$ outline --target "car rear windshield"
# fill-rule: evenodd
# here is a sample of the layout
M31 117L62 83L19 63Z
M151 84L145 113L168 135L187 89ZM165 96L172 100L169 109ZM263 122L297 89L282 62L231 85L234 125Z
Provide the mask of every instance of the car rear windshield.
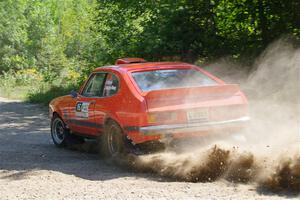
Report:
M170 70L157 70L137 72L133 72L132 75L135 81L139 87L142 91L146 91L166 89L181 88L194 87L205 86L216 85L217 83L212 79L201 72L197 70L193 69L172 69Z

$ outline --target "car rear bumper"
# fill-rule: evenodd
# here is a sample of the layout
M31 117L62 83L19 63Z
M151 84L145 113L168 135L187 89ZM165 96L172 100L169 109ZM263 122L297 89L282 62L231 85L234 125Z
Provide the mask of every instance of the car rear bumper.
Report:
M156 135L165 135L181 133L190 133L213 130L225 129L235 127L241 127L245 126L250 119L248 116L246 116L240 118L222 121L206 122L197 123L183 124L162 125L150 126L144 127L140 127L139 130L140 133L147 136Z

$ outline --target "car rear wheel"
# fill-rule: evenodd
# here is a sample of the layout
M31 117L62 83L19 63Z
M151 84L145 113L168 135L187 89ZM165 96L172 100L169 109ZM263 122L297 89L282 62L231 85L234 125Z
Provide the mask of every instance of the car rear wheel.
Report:
M120 156L125 154L125 138L123 134L122 130L119 125L115 122L113 121L109 121L105 126L104 134L99 138L99 146L100 154L104 156L105 158L116 157Z

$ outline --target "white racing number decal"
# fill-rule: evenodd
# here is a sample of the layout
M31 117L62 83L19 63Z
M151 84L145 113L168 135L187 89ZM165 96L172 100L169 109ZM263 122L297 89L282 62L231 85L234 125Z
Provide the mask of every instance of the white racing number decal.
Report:
M76 117L84 118L88 118L89 116L89 104L91 103L87 102L77 102L76 106L76 110L75 113Z

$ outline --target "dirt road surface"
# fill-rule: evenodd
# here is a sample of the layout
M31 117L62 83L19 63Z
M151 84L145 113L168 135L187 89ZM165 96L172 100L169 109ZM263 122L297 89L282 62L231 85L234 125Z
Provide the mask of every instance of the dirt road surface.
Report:
M300 199L300 197L286 194L276 194L265 191L258 191L255 185L247 184L233 184L222 180L211 183L196 183L178 182L150 174L141 174L119 167L100 159L97 154L56 148L52 143L49 132L49 122L46 109L39 106L0 98L0 200L11 199L207 199L205 200L213 199L217 200L228 199Z

